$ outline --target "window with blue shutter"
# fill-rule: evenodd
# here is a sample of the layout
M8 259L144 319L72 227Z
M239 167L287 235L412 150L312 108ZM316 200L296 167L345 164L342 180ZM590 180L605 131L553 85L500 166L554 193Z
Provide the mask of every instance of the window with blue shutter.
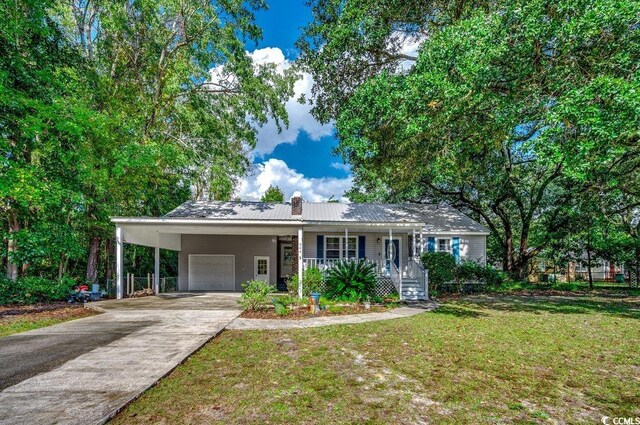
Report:
M324 258L324 235L317 235L317 257L315 258L320 258L318 259Z
M435 237L428 237L428 243L427 248L428 246L428 252L435 252L436 248Z
M452 240L452 253L456 262L456 263L460 263L460 238L458 237L453 237Z
M361 235L362 236L358 236L358 258L366 258L365 247L365 236Z

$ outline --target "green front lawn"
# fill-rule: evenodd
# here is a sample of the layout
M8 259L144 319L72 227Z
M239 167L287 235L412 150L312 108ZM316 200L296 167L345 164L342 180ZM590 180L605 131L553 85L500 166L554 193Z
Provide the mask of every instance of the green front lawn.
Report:
M286 331L226 331L126 409L115 419L116 423L442 423L542 423L546 422L599 423L602 416L640 417L640 298L564 297L478 296L445 303L439 310L404 319L353 325Z

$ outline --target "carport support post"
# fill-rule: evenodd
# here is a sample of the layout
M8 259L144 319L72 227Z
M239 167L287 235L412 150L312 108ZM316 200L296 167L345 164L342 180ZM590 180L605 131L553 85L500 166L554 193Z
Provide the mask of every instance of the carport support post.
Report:
M158 240L155 247L154 270L154 283L153 281L154 288L154 292L157 296L160 291L160 249ZM159 234L158 237L159 240Z
M297 254L298 264L298 295L300 299L303 297L303 271L304 273L303 266L303 230L301 227L298 231L298 238L297 242L298 244L297 248L298 256Z
M116 226L116 299L123 299L123 247L122 228L120 226Z

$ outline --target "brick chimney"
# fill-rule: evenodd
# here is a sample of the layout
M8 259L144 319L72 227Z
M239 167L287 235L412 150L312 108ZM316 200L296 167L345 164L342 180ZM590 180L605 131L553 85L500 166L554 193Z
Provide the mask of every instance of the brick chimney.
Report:
M291 215L294 216L301 216L302 214L302 200L303 202L301 195L297 192L292 196L291 201Z

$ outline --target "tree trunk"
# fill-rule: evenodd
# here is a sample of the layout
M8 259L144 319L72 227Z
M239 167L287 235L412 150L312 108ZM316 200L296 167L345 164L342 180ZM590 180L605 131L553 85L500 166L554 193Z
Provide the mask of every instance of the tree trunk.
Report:
M14 281L18 278L18 268L17 264L11 260L12 254L17 253L18 248L15 240L13 234L20 230L20 226L15 216L15 213L11 212L9 214L8 226L9 224L9 234L7 240L7 278Z
M503 260L503 271L510 273L513 271L514 252L512 235L509 233L505 235L505 250Z
M98 275L98 271L99 249L101 241L99 237L92 237L90 241L89 254L87 262L86 277L86 283L96 283Z
M63 252L60 256L59 260L58 273L58 279L61 280L65 272L66 266L66 257Z
M113 268L115 256L113 240L109 237L105 242L105 255L104 253L105 261L105 265L104 272L105 270L104 278L107 280L111 280L113 276Z
M591 291L593 288L593 279L591 265L591 251L589 247L587 247L587 263L588 275L589 287Z

